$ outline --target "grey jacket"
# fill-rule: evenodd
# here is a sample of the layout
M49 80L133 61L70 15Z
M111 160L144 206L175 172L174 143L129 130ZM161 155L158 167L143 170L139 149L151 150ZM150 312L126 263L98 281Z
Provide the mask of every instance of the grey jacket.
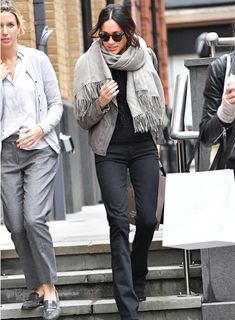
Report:
M98 99L94 101L90 112L87 112L83 117L77 118L78 122L83 129L89 130L89 144L92 148L93 152L99 155L105 156L110 142L114 131L118 114L118 108L116 99L114 98L108 105L105 109L101 110ZM155 132L151 132L155 144L164 142L163 134L161 129L159 135ZM164 99L164 95L163 90L161 85L158 89L160 93L160 97L159 97L161 105L165 106ZM155 55L153 51L148 47L154 65L157 70L157 60ZM76 112L75 113L75 117L77 117Z
M100 109L98 98L94 103L91 113L80 119L78 121L80 125L83 129L89 130L89 144L92 148L93 152L99 155L105 156L111 139L114 131L118 113L118 108L112 101L109 105L104 111ZM152 138L157 146L158 138L156 132L151 132Z
M41 127L44 132L44 139L54 151L55 150L58 154L60 150L58 139L55 131L55 127L59 122L61 118L63 111L63 106L60 94L58 83L55 72L47 55L41 51L23 46L19 45L18 49L24 56L26 60L26 71L33 80L35 85L35 97L36 119L37 124ZM4 121L4 98L5 100L4 94L1 95L0 108L0 118L1 122ZM0 87L2 90L2 83Z
M98 98L94 103L92 110L90 114L86 114L83 118L79 119L78 121L80 125L83 129L89 130L89 144L92 148L93 152L99 155L105 156L111 139L114 131L118 113L118 108L112 101L109 105L104 111L100 109ZM157 146L157 135L155 132L151 132L154 141Z

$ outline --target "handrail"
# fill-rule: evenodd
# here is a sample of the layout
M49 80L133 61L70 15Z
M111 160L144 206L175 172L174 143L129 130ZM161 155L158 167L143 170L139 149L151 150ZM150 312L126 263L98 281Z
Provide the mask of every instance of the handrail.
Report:
M215 47L218 46L234 46L235 42L235 37L219 37L217 33L215 32L209 32L211 33L207 33L206 37L206 41L208 45L211 49L211 56L214 57L215 55Z
M174 95L173 106L170 130L170 135L172 139L177 140L184 140L197 139L199 132L197 131L185 131L184 124L184 119L186 103L187 90L188 82L188 75L183 73L177 75L176 80Z

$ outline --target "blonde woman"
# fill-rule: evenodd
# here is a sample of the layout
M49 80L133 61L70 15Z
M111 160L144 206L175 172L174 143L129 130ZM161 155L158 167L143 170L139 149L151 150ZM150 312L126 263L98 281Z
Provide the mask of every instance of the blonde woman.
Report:
M61 98L55 73L47 56L38 50L19 45L17 41L24 28L21 16L12 2L1 0L1 80L2 89L1 132L2 148L1 157L1 194L5 224L10 233L21 263L27 286L31 291L28 298L22 305L22 310L28 310L43 305L43 320L54 320L59 317L60 311L58 295L54 285L57 279L56 263L52 240L46 221L47 215L51 212L53 203L53 183L57 171L59 147L57 138L54 128L59 122L63 111Z

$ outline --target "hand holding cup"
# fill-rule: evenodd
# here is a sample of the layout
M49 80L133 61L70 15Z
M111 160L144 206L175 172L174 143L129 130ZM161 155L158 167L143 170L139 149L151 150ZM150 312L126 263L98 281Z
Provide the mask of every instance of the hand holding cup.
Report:
M227 77L226 76L225 83L225 90L224 97L227 102L235 107L235 75L232 74Z

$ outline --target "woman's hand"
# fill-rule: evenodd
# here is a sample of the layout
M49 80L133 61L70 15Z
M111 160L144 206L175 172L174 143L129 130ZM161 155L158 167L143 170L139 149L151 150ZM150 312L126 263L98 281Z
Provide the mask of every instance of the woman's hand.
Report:
M24 128L20 129L20 137L16 142L18 147L21 148L29 148L33 147L43 138L44 134L43 130L42 129L39 125L35 125L30 128Z
M101 88L100 93L99 102L101 109L104 109L109 102L110 104L110 102L119 92L117 83L113 80L107 80L103 86Z
M1 61L0 62L0 76L1 80L3 80L7 77L10 72L10 71L7 65Z
M227 76L226 83L226 88L224 96L225 100L231 105L234 105L235 108L235 75L233 75L228 77Z

